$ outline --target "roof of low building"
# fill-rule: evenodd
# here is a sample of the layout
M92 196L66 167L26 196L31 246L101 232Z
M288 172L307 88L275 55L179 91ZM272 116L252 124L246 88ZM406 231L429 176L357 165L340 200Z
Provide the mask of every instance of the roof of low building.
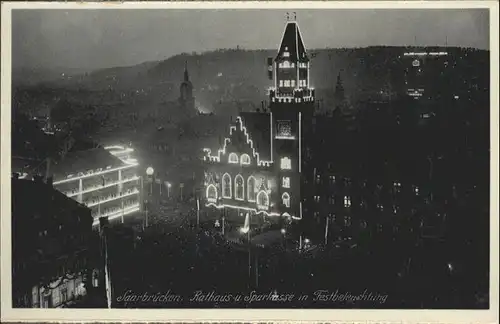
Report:
M76 174L80 172L86 172L90 170L95 170L99 168L105 168L109 166L113 167L117 167L125 165L125 163L103 148L99 147L94 149L72 152L67 155L60 161L51 166L51 169L54 179L66 178L67 175L72 174Z

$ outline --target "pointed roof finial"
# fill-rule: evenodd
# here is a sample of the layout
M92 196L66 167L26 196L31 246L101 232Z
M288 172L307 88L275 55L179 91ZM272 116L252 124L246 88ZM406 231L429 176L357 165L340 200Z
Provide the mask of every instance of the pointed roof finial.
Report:
M290 19L290 15L288 11L286 14L286 21L288 22Z

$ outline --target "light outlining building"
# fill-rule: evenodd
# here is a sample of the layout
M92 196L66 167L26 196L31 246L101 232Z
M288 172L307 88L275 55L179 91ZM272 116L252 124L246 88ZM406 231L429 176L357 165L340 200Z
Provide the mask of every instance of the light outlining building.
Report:
M302 158L304 149L303 140L306 136L302 126L310 122L314 109L314 90L310 87L309 72L309 60L297 22L288 20L285 28L277 54L274 58L268 60L270 77L275 85L269 90L270 102L270 111L242 113L230 127L227 136L218 148L204 148L204 159L207 164L205 180L205 205L210 213L221 214L216 210L223 210L226 217L234 216L243 223L247 215L260 217L251 217L251 221L259 223L264 220L300 220L302 216L301 180L303 163Z
M71 153L54 168L54 177L53 184L56 189L91 209L94 220L94 226L99 225L99 217L107 217L111 220L122 217L122 222L125 216L139 212L141 208L141 179L138 175L137 169L138 165L137 160L133 159L128 155L134 150L119 146L112 147L99 148Z

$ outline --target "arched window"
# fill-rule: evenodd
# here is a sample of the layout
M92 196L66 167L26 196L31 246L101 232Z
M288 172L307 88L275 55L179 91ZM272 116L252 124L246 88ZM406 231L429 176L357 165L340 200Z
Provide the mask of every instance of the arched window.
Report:
M282 194L282 204L286 206L288 209L290 206L290 195L286 192Z
M253 202L257 201L256 200L256 191L255 193L256 187L256 181L254 177L252 176L250 176L247 181L247 189L248 201Z
M228 162L231 163L235 163L237 164L239 160L238 157L239 156L235 153L230 153L229 155Z
M231 177L229 174L225 173L223 176L222 180L222 184L223 198L231 198L232 187L231 182Z
M249 155L247 154L242 154L240 159L240 163L243 165L247 165L251 164L251 160Z
M235 199L240 200L244 200L244 180L242 176L241 175L237 175L235 178Z
M207 202L216 203L218 196L217 192L217 188L213 184L209 184L211 185L207 186L206 193Z
M268 195L265 191L261 190L257 195L257 205L258 209L260 209L267 210L269 207L269 199Z

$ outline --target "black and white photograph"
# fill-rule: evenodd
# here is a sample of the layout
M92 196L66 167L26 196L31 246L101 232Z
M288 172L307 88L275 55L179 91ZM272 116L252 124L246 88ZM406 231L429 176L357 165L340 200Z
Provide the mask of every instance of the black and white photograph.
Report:
M116 309L196 309L297 310L498 310L498 267L498 225L498 196L498 159L492 170L493 153L498 158L498 145L490 134L498 129L498 82L498 44L492 54L492 16L498 29L498 5L486 1L484 6L398 7L308 7L300 4L232 6L146 6L65 4L36 6L9 4L9 57L2 55L2 236L8 232L8 241L2 240L2 264L9 287L8 304L13 310L31 308ZM7 87L3 71L9 74Z

